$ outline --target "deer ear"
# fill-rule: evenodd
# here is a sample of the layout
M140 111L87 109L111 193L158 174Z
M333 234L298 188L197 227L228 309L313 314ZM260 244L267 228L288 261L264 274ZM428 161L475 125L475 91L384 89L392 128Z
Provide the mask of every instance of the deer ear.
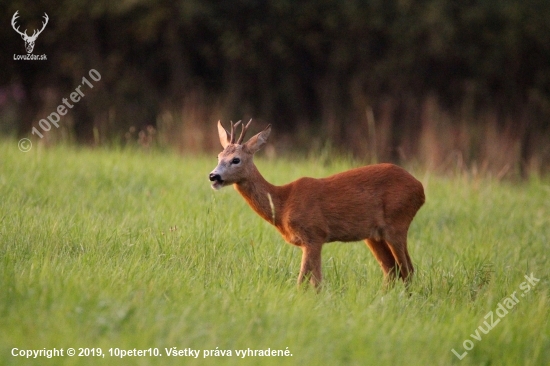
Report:
M271 125L268 125L263 131L250 138L244 145L244 146L247 150L253 154L262 148L266 143L271 131Z
M223 148L225 149L230 143L230 136L228 131L224 129L224 128L221 123L221 121L219 121L217 127L218 127L218 131L220 142Z

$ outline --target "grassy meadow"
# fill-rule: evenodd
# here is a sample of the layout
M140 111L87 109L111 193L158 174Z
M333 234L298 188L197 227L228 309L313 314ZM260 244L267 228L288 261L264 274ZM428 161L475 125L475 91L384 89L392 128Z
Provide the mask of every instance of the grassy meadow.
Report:
M36 144L27 154L19 151L15 140L0 140L0 365L433 365L550 365L550 282L549 269L550 221L550 181L535 177L524 183L508 183L461 173L451 179L420 170L410 170L424 185L427 199L409 230L409 249L416 271L410 297L400 283L388 291L383 290L382 271L364 243L328 243L323 250L324 290L320 293L295 288L302 251L285 243L275 229L254 213L232 187L216 192L211 189L206 175L216 166L216 156L183 156L165 152L146 152L129 149L86 149L60 146L46 149ZM302 176L322 177L355 166L359 163L334 157L267 160L260 151L255 162L268 181L281 185ZM55 349L64 349L64 356L35 359L12 355L23 350ZM287 356L238 356L236 350L288 350ZM117 357L122 351L156 349L161 355ZM494 327L485 334L478 327L487 328L492 313ZM200 351L198 358L184 355L190 349ZM176 347L183 355L175 357L166 354ZM74 348L77 356L67 356L67 349ZM513 294L519 300L514 304L509 301Z

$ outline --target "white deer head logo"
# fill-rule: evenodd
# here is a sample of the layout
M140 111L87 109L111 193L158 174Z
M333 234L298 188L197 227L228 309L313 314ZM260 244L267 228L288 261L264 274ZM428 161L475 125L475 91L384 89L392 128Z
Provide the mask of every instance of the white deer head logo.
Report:
M47 24L49 19L46 13L44 13L45 22L43 22L43 27L39 31L35 30L31 36L27 35L26 30L23 32L19 31L19 26L16 27L16 20L18 16L18 11L16 11L12 18L11 24L14 30L21 35L25 43L25 47L28 54L32 53L37 37L41 34Z

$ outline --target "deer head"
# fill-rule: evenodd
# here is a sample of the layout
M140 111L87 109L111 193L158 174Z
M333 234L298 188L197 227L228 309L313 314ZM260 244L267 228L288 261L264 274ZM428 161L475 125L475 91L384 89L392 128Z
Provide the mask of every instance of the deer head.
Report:
M251 119L246 125L242 124L242 129L239 138L235 142L235 137L236 127L241 123L240 121L234 124L231 121L231 131L229 132L222 126L221 122L218 122L218 132L221 144L224 149L218 156L218 166L210 173L209 178L212 183L212 188L218 190L225 186L241 182L247 179L253 166L253 154L264 146L271 131L271 125L269 125L261 132L252 137L244 145L242 142L245 136L246 132L252 121Z
M25 43L25 47L28 54L32 53L37 38L44 29L47 24L49 19L46 13L44 15L45 20L42 24L42 29L38 30L40 31L35 30L31 36L27 36L26 30L23 32L19 31L19 26L16 27L16 20L18 16L18 10L13 16L11 23L13 28L17 33L21 35Z

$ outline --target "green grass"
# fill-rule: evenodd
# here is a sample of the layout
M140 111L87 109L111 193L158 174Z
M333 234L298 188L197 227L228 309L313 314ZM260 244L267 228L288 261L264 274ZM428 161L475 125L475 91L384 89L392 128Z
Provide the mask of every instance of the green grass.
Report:
M535 178L523 184L499 183L489 179L445 178L418 171L413 173L424 183L428 200L413 222L409 234L409 248L417 273L409 297L401 284L386 292L382 288L382 272L364 243L329 243L323 250L324 290L320 293L296 288L301 251L285 243L274 228L257 216L231 187L214 193L206 177L216 164L215 156L178 156L166 153L60 147L45 149L35 145L29 153L21 153L13 140L0 141L0 365L251 365L262 364L285 365L545 365L550 364L549 286L550 182ZM277 185L305 175L320 177L352 167L354 163L331 159L263 160L261 151L256 163L266 178ZM451 351L464 352L463 344L503 299L519 289L527 273L541 279L490 332L481 338L461 361ZM70 357L27 359L11 356L12 349L70 348L101 348L106 358ZM200 358L172 357L109 357L108 349L145 349L156 347L165 355L165 348L201 350ZM293 356L237 358L235 349L287 349ZM202 350L231 350L233 356L203 358Z

